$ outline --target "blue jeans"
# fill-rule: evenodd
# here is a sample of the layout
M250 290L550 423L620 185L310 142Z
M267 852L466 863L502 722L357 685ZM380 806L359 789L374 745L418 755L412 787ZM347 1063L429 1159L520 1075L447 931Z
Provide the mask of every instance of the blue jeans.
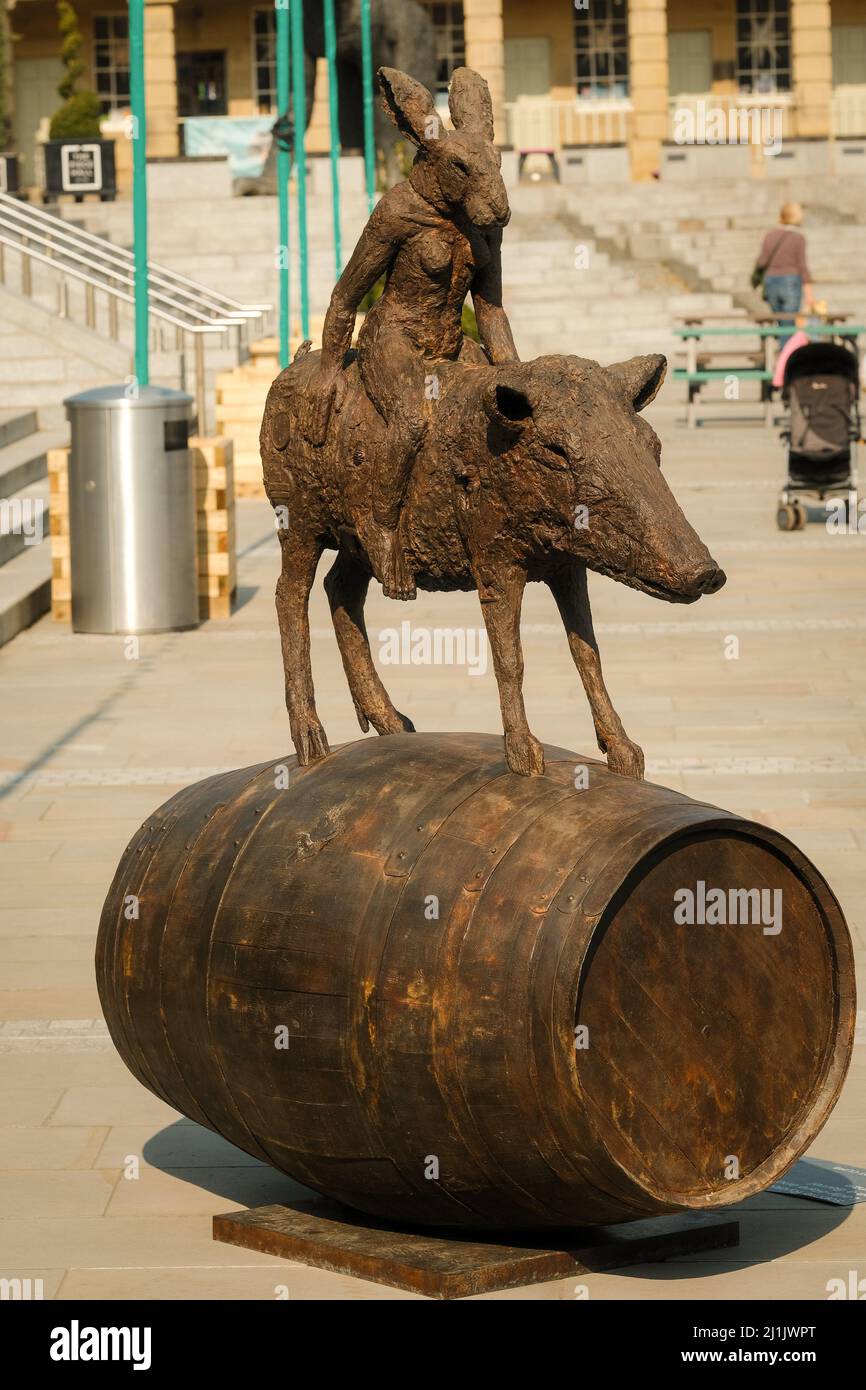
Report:
M795 319L781 316L798 313L801 305L803 282L800 276L795 274L767 275L764 280L765 297L773 313L780 316L780 323L794 325Z

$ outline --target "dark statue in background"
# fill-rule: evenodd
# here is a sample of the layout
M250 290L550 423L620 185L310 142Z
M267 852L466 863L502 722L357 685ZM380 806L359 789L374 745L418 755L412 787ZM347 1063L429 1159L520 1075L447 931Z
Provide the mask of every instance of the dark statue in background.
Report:
M448 97L454 132L442 128L430 92L406 74L385 68L378 73L386 111L417 152L412 176L381 198L332 296L320 354L305 346L271 386L260 433L265 487L280 522L282 569L276 593L289 717L298 760L305 765L330 751L314 705L307 601L323 549L338 552L325 581L340 652L361 728L385 734L413 731L411 721L395 709L373 665L364 619L364 597L374 574L391 597L412 598L417 589L478 591L499 689L508 766L524 776L543 772L543 754L527 723L522 694L521 603L526 581L544 581L553 593L592 712L598 742L612 770L640 780L644 754L628 737L605 688L587 593L588 567L665 601L687 603L720 589L726 578L684 516L660 472L660 441L638 412L654 398L665 376L666 358L651 354L607 367L566 354L520 363L501 299L501 236L510 214L495 147L490 96L485 81L466 68L455 71ZM367 316L355 350L350 347L356 310L366 290L384 273L386 290ZM464 339L459 325L465 294L473 296L481 345Z
M429 8L412 0L377 0L371 7L371 41L374 67L391 67L405 71L427 87L435 88L437 69L435 34ZM336 0L335 11L337 38L337 73L340 138L343 151L364 149L360 0ZM276 190L276 159L278 143L291 151L294 143L294 117L291 107L274 122L274 138L260 177L241 181L238 191L243 194L274 194ZM316 5L305 8L304 31L307 125L312 113L317 59L325 57L323 6ZM383 110L375 110L375 146L382 154L389 186L399 178L397 151L401 137Z

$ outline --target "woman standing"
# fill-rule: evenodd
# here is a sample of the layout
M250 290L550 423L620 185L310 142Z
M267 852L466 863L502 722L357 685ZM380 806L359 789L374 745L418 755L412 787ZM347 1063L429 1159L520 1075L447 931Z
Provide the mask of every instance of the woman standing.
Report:
M781 324L792 324L804 298L806 308L811 310L814 305L811 274L807 265L805 237L799 228L803 218L803 209L799 203L789 201L781 209L779 226L766 233L756 265L756 271L764 271L763 287L766 300Z

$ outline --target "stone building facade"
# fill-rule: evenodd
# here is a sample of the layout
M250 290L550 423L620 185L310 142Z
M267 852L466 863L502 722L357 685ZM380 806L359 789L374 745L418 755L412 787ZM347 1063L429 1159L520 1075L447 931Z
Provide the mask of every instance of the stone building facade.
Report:
M624 145L632 178L647 178L658 172L662 148L671 135L672 104L677 98L777 102L786 108L789 133L800 139L825 139L835 133L866 136L866 9L862 0L426 0L436 30L442 90L451 67L464 61L484 73L493 92L500 142L518 144L517 132L536 131L539 144ZM273 6L240 0L146 0L146 68L149 156L175 156L183 151L184 123L188 118L250 116L274 112ZM54 0L7 0L9 25L15 37L9 77L17 143L29 168L37 129L57 106L58 42ZM107 0L75 0L83 35L87 81L99 91L107 112L125 109L129 82L126 7ZM327 149L326 80L320 70L309 147L313 152Z

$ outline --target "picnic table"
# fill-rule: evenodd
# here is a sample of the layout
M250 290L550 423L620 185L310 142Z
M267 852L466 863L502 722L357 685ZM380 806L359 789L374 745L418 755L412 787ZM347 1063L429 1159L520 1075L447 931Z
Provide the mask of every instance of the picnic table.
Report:
M716 314L705 318L683 318L681 327L673 328L674 335L682 340L686 356L685 367L675 367L672 380L688 382L687 425L694 429L699 421L700 393L705 384L734 376L739 380L754 380L760 383L765 425L773 425L774 419L772 385L779 340L790 336L794 330L790 323L779 323L779 316L765 316L744 324L741 316ZM859 336L866 333L866 326L850 323L848 314L832 315L824 323L808 326L809 337L827 337L850 343L856 351ZM759 347L713 348L712 339L758 338ZM730 359L726 366L709 366L710 361ZM719 323L718 319L730 319L730 323Z

